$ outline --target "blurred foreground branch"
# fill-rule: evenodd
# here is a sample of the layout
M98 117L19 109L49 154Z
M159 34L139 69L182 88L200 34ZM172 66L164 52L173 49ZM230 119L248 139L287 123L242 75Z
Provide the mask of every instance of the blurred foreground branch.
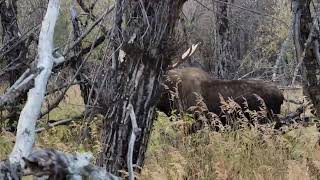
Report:
M71 176L75 179L81 179L81 177L89 177L90 179L101 180L116 180L120 178L113 175L109 173L103 168L95 166L90 163L93 157L91 153L84 153L80 154L78 153L73 155L57 151L53 149L43 149L32 152L28 158L22 158L25 162L27 169L24 175L34 175L40 177L46 176L50 179L64 179Z

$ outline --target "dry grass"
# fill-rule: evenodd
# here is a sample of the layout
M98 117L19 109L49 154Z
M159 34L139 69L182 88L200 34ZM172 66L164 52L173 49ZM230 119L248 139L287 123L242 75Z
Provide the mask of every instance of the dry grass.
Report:
M246 128L233 131L226 131L221 133L213 132L208 129L204 129L197 133L187 136L182 131L175 131L175 123L170 121L165 115L160 114L159 118L155 125L150 145L148 150L146 164L140 179L243 179L319 179L320 171L319 131L315 125L308 127L297 126L284 134L278 132L267 126L262 126L255 128ZM303 100L302 89L288 89L284 91L286 99ZM293 111L299 106L286 102L283 105L283 114ZM306 117L311 115L309 110L305 113Z
M315 124L309 127L304 127L300 126L283 134L274 131L265 125L258 128L244 128L233 131L225 131L221 133L213 132L206 128L194 134L186 135L185 131L176 127L189 123L192 119L185 117L183 121L173 122L161 112L158 119L155 123L147 153L146 164L139 179L153 179L157 180L168 179L220 179L224 180L231 179L313 179L319 179L320 175L320 151L319 140L320 134ZM36 147L52 147L66 152L85 151L91 151L96 155L101 149L101 145L99 142L99 126L100 122L98 117L91 126L92 131L90 139L80 143L79 140L81 124L75 122L70 126L61 126L39 134L37 140ZM56 110L50 114L50 118L56 119L65 118L78 114L84 109L82 108L78 90L73 89L69 92L69 99L60 104L60 109ZM11 150L13 145L14 137L12 134L3 132L0 136L0 158L4 159ZM295 90L292 92L285 91L287 98L302 99L302 90ZM286 103L283 105L283 114L293 110L298 106Z
M54 119L54 120L66 118L73 117L80 114L84 111L84 104L83 100L81 96L81 92L79 86L72 86L66 93L65 97L64 98L60 103L58 107L49 113L49 115L50 119ZM52 104L53 102L59 94L60 93L55 93L57 94L47 97L43 106L43 110L47 108L48 104ZM46 116L42 119L45 119L49 116Z
M198 133L188 136L183 135L183 133L174 131L172 124L165 115L161 115L155 125L155 129L152 135L151 143L148 150L146 164L141 178L144 179L239 179L291 179L296 178L301 179L316 178L316 175L308 171L307 159L311 159L317 163L319 160L319 132L315 125L307 128L301 127L284 134L279 133L267 128L263 131L258 130L258 128L249 128L220 133L213 132L205 128Z
M83 143L79 143L80 131L81 127L81 123L73 123L69 126L60 126L38 134L37 138L37 142L36 146L39 147L55 148L56 149L67 152L86 151L91 151L96 153L100 150L100 146L98 142L98 135L97 126L98 124L96 120L91 126L93 130L91 133L92 139L88 139ZM44 116L40 123L37 125L42 125L46 124L47 119L53 120L66 119L80 114L84 109L84 105L80 93L79 87L75 86L68 90L64 99L60 103L58 107L49 113L49 115ZM8 154L11 150L14 144L14 134L7 132L3 132L0 136L0 159L5 159ZM52 102L55 98L53 96L49 96L46 100L44 105L42 109L45 110L48 103Z

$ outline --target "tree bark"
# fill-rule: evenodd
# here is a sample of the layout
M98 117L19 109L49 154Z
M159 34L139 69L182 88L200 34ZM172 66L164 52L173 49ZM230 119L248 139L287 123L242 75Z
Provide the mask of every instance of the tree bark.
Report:
M232 49L229 22L228 18L229 16L228 0L223 0L220 2L226 2L224 3L214 3L212 4L216 4L217 11L216 16L217 30L216 28L217 34L217 42L218 40L217 47L217 60L218 58L217 73L218 77L223 78L231 78L236 69L235 67L237 67L234 61L233 60Z
M2 36L2 44L4 44L4 48L1 50L4 52L10 49L13 45L19 41L21 36L20 31L18 24L17 17L17 0L6 0L0 2L0 16L3 33ZM26 57L28 50L24 41L21 41L18 45L5 54L4 58L5 60L5 64L7 65L11 64L17 67L14 71L10 71L7 75L10 86L14 84L16 81L22 74L26 67L23 63ZM27 97L24 93L15 103L8 108L10 116L10 124L12 124L18 120L20 108L17 108L19 104L25 103Z
M73 29L73 40L75 41L80 37L82 32L81 31L78 18L78 13L75 7L75 4L73 4L71 8L71 20ZM71 65L74 71L76 72L83 62L83 56L80 55L81 51L82 51L82 44L80 41L74 48L73 50L74 54L79 54L77 57L78 60L76 61ZM85 104L87 105L89 103L87 102L90 89L88 83L81 83L83 84L80 84L81 95L83 98ZM82 73L80 73L76 76L76 80L79 81L83 81L85 82L85 78L83 77ZM79 1L77 2L81 2L83 1Z
M117 0L116 5L115 21L112 34L113 54L112 63L104 75L107 77L105 91L102 93L99 105L106 109L106 119L104 120L102 136L103 144L103 151L97 161L100 166L105 166L108 171L115 174L119 174L119 170L127 170L126 159L131 131L129 113L127 110L128 105L132 104L136 114L137 124L141 131L136 141L133 154L133 163L138 166L142 167L144 163L145 154L155 114L155 107L158 97L159 85L163 72L169 64L173 53L172 50L174 43L174 28L183 4L187 0L165 0L161 1L147 0L130 1L122 0Z
M302 56L304 68L304 72L303 77L304 75L303 85L304 93L309 96L311 100L316 111L316 116L320 118L320 65L318 61L319 57L318 39L314 37L313 30L312 31L313 26L313 22L314 18L318 18L317 15L312 16L310 9L311 0L292 0L295 19L295 30L294 28L295 34L295 44L299 58L299 60ZM308 42L311 37L310 43Z
M19 119L16 138L16 142L12 152L9 157L10 163L13 164L22 164L22 157L27 157L32 151L34 143L35 137L35 129L36 121L40 115L40 111L44 98L46 90L47 83L51 73L55 59L52 55L53 49L53 37L55 24L58 17L60 4L60 0L50 0L48 6L47 12L43 21L39 38L38 55L38 61L37 68L41 70L40 74L35 78L35 84L34 88L30 89L28 95L28 99L25 106L22 111Z

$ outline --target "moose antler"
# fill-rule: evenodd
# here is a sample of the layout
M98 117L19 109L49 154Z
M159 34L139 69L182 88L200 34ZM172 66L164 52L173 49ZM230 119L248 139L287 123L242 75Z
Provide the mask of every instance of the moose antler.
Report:
M192 44L190 48L186 49L188 50L184 52L179 60L175 63L168 67L169 71L171 69L173 69L177 67L188 59L195 51L200 43L196 43L198 44Z

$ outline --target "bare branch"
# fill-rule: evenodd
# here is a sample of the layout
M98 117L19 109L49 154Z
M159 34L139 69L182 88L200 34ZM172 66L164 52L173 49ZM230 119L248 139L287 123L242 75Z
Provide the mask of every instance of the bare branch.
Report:
M90 18L95 19L96 18L94 14L93 16L92 10L96 2L92 2L94 3L91 5L92 6L88 8L83 1L84 0L77 0L78 3L82 10L86 13L90 15Z
M58 126L62 125L66 125L73 121L77 121L82 119L83 118L83 114L81 114L81 115L67 119L61 120L59 120L53 123L49 123L48 122L47 127L45 127L37 129L36 130L36 131L34 132L39 133L52 128Z
M27 69L22 75L6 92L6 93L0 96L0 108L3 108L4 106L12 104L12 103L16 101L14 100L22 94L26 92L31 88L33 87L34 83L34 79L37 75L41 73L41 69L37 69L36 72L31 72L30 69Z
M235 28L239 28L237 29L244 31L242 32L246 32L245 27L241 25L229 17L226 16L220 13L219 13L212 9L207 6L198 0L193 0L203 7L209 11L210 11L214 13L219 14L219 16L226 18ZM252 39L254 37L250 35L249 35Z
M278 129L284 125L288 124L295 119L300 117L300 116L305 110L306 106L304 105L300 106L295 110L297 111L291 112L286 116L280 119L278 119L275 125L275 129Z
M91 153L83 153L81 154L77 153L74 155L61 152L51 149L40 149L42 150L37 150L33 152L27 157L22 157L28 169L25 173L25 175L34 175L40 177L45 176L49 176L49 179L64 179L71 176L75 177L79 177L81 180L81 176L89 177L89 179L104 180L116 180L120 179L120 178L109 173L103 168L91 164L90 161L93 157Z
M263 16L270 17L272 19L276 20L280 22L288 28L289 28L288 24L284 21L281 19L275 17L269 14L261 12L246 8L242 6L237 5L232 3L225 2L220 0L211 0L218 3L220 3L225 4L229 6L238 8L252 13ZM196 0L197 2L199 1L197 0Z
M5 47L8 45L4 45L4 46L0 48L0 58L1 58L8 53L14 49L20 44L28 39L35 31L39 29L40 25L37 25L33 27L24 34L11 46L7 48Z
M46 94L46 96L54 93L58 91L62 91L61 90L68 87L69 86L77 85L82 84L87 82L83 81L76 81L78 82L68 83L64 84L59 87L49 90Z
M28 90L33 87L33 83L31 80L30 83L26 83L18 89L12 87L9 89L12 89L5 94L1 96L0 97L0 107L2 107L7 104L9 104L15 101L15 99ZM88 53L93 49L97 47L105 40L105 36L100 36L99 38L95 39L95 41L87 47L83 49L77 54L67 59L59 58L59 60L55 59L55 62L54 67L56 68L60 66L62 62L67 62L74 61L78 55L84 55ZM66 52L68 52L78 44L82 39L86 37L87 34L91 32L91 31L94 27L97 24L103 19L105 15L109 14L114 8L113 6L110 8L94 23L95 25L92 25L82 36L78 38ZM63 98L64 97L61 97L57 99L56 103L49 109L51 110L56 107ZM50 111L47 111L42 114L42 116L48 113ZM29 68L24 74L30 72ZM23 79L26 77L21 77L18 79ZM34 76L38 75L37 74L36 72ZM65 53L64 56L66 55Z
M132 104L129 104L127 109L130 115L132 128L132 134L131 134L128 148L127 161L128 170L129 174L129 180L134 180L133 162L132 162L134 146L136 138L139 134L141 130L142 129L138 128L136 118Z
M69 52L71 50L79 43L92 31L95 26L103 20L105 16L113 11L114 7L115 6L111 6L89 27L78 39L73 42L71 46L67 49L66 50L63 54L63 56L66 56Z
M71 80L68 85L60 95L55 100L48 108L45 112L41 113L39 117L41 118L42 117L47 114L59 105L59 103L63 100L64 96L68 90L71 86L74 81L79 74L81 69L90 56L94 47L93 45L94 45L93 43L91 49L89 53L84 59L79 66L73 77L72 76ZM97 36L96 37L97 39Z
M93 13L92 11L97 2L97 0L94 1L89 8L86 6L82 0L77 0L78 3L82 10L89 15L89 18L94 21L98 20L97 19L97 18ZM105 25L101 24L99 24L100 28L104 34L107 34L108 31Z

